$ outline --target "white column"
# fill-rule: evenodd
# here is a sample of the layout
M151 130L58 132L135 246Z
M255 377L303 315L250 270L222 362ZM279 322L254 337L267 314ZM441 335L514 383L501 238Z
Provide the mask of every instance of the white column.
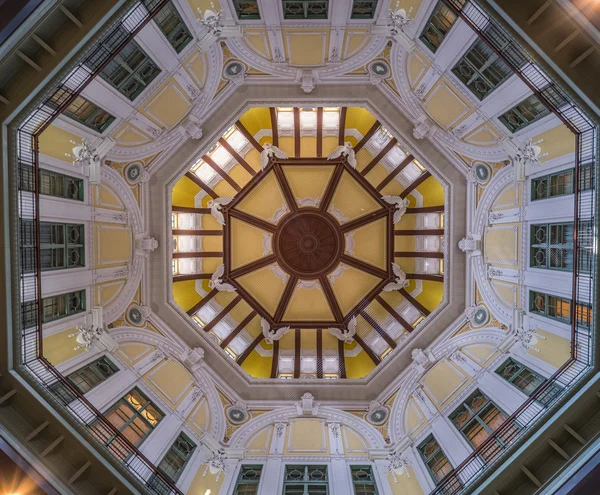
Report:
M344 451L341 434L341 423L333 422L328 424L327 430L329 438L331 456L330 467L330 487L332 495L344 495L352 493L352 486L350 470L345 460Z
M442 72L452 68L463 54L466 53L465 46L470 47L478 39L477 35L461 18L457 19L452 28L436 52L434 63Z
M261 481L259 486L258 495L271 495L274 491L278 489L281 483L283 461L282 457L287 427L287 423L276 423L273 427L274 429L268 457L266 462L263 466L263 472L261 477Z
M95 407L101 411L105 409L122 397L133 388L138 379L135 373L130 369L122 369L97 386L85 394L86 399Z
M168 414L163 418L144 441L139 449L143 455L147 457L149 461L156 465L160 462L160 460L171 446L183 427L183 420L175 414Z
M422 459L415 446L412 446L403 453L404 456L412 467L415 475L424 493L428 493L435 489L435 485Z
M373 469L374 473L380 493L382 495L392 495L392 492L388 478L388 467L389 463L385 460L381 459L374 460Z
M433 435L448 458L454 467L460 465L470 454L473 448L468 446L467 442L449 419L443 416L439 416L431 423Z
M527 397L513 386L499 376L495 373L486 370L479 378L478 383L479 389L502 410L509 415L513 413L526 399Z

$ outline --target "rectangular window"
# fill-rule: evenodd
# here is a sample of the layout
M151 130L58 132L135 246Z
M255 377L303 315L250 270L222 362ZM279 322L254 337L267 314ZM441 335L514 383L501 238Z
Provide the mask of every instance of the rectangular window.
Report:
M420 36L421 41L433 52L437 50L455 22L457 18L457 16L452 9L448 7L444 1L439 0L432 14ZM461 3L463 6L466 0L462 0Z
M48 170L39 169L39 190L40 194L67 199L72 199L82 201L84 200L84 184L83 179L69 176ZM34 168L30 166L21 165L20 170L20 190L35 192L35 185Z
M352 19L373 19L377 6L378 0L353 0L351 16Z
M85 311L85 290L47 297L42 299L42 323L44 323L52 321ZM22 304L22 315L24 328L29 328L36 325L37 319L37 301L27 301Z
M508 416L504 413L491 401L480 390L476 390L473 394L458 407L449 417L459 431L463 434L469 443L475 448L479 447L487 438L505 422ZM496 443L492 445L481 454L486 460L490 460L499 455L503 447L511 442L520 428L514 425L506 429L496 439Z
M560 321L566 324L571 324L572 312L572 300L535 291L530 291L530 312ZM578 326L589 327L592 320L592 311L591 307L585 304L577 303L575 312Z
M283 0L283 7L284 19L327 19L328 15L328 0Z
M95 104L80 96L76 96L70 104L60 112L72 119L77 121L89 128L101 133L105 131L115 119L115 117ZM59 91L54 92L46 103L50 108L57 109L71 97L73 93L69 88L62 86Z
M86 393L107 379L119 370L115 364L107 357L103 356L97 360L70 374L67 378L81 394L85 394Z
M553 174L532 179L532 200L537 200L549 198L562 195L573 194L574 178L574 169L569 169Z
M161 71L149 56L131 39L101 71L100 76L114 87L122 94L132 101L152 82ZM99 42L100 47L98 51L112 51L128 34L124 28L120 27Z
M544 377L538 374L509 357L496 371L497 374L527 395L530 396L542 385L547 381ZM553 398L557 396L561 389L558 385L552 383L541 393L537 400L546 406Z
M260 19L260 14L257 0L233 0L234 6L239 20L255 20Z
M532 95L527 98L500 116L499 117L500 122L508 128L513 133L525 127L549 114L550 110L544 106L537 96Z
M285 465L285 471L283 495L328 495L327 465Z
M174 483L177 483L197 445L186 435L182 431L160 462L157 467L160 471ZM152 487L154 492L163 495L168 495L172 492L156 474L153 474L149 480L149 486Z
M355 495L377 495L378 493L374 476L370 466L351 466L352 481Z
M573 222L561 224L544 224L531 226L531 254L530 267L559 270L572 270L573 266L573 235L574 231Z
M233 494L234 495L256 495L258 491L262 467L261 465L242 465Z
M173 3L170 1L157 12L153 19L161 31L166 37L169 42L178 54L186 47L193 38L186 25ZM143 2L147 7L151 0L143 0Z

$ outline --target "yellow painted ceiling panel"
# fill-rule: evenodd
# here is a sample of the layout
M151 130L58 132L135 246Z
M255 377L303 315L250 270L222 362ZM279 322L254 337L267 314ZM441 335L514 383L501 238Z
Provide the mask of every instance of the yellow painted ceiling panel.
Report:
M432 175L416 188L417 192L421 193L423 200L423 207L444 205L445 195L445 191L443 185Z
M346 372L347 379L359 379L364 377L370 373L375 368L375 364L365 352L361 351L355 357L345 356Z
M264 256L263 243L266 232L262 230L236 218L230 218L230 227L231 231L230 235L231 243L231 267L234 269L261 258Z
M469 106L452 88L450 84L442 79L436 85L427 96L425 100L425 109L438 124L445 128L455 125L469 115L472 111Z
M43 355L52 365L56 366L65 361L81 354L85 349L74 350L74 347L77 345L74 337L68 337L72 334L77 332L75 328L71 328L47 337L43 338Z
M295 138L288 136L280 136L279 139L279 148L287 154L288 156L293 157L295 154Z
M335 279L332 285L334 293L339 304L343 314L346 314L361 301L363 297L379 283L381 279L350 266L346 266L346 268L341 276Z
M243 362L241 366L250 376L257 378L270 378L272 362L272 356L262 356L255 348Z
M343 50L344 58L347 58L352 56L362 49L363 47L370 38L368 35L368 30L346 30Z
M355 129L363 136L367 133L376 121L376 119L369 110L362 107L348 107L346 113L346 129Z
M328 51L329 30L317 31L299 31L283 30L286 54L288 59L292 65L305 66L316 66L324 64L326 60Z
M172 192L172 204L176 206L195 207L195 197L200 191L200 187L186 176L184 176L174 185Z
M171 403L177 403L181 398L179 397L186 388L192 383L192 378L188 371L178 362L174 361L169 361L154 372L150 372L147 376L147 380L158 388L160 392L168 398Z
M274 218L276 214L282 207L287 206L277 180L272 170L263 179L252 191L237 204L236 209L240 210L268 221L275 223Z
M381 208L380 204L364 190L362 186L352 178L348 172L344 172L341 178L328 211L330 211L334 208L340 211L347 220L352 220L377 210Z
M295 331L291 331L287 333L280 339L279 344L280 342L279 346L280 350L289 350L294 349L295 345Z
M446 362L439 362L424 376L423 381L427 391L434 399L438 404L441 404L447 399L466 381L466 377L455 368Z
M274 270L268 267L263 268L243 276L236 279L239 284L246 290L273 316L286 284L286 281L281 279L276 275Z
M294 291L284 315L283 319L295 321L301 320L328 321L334 321L334 318L323 291L321 288L297 288Z
M385 179L389 174L386 168L380 163L376 164L364 177L375 187Z
M243 39L244 41L251 49L267 59L271 58L269 42L266 30L262 29L263 30L253 30L247 32Z
M387 270L386 262L387 226L387 218L382 218L346 234L346 239L352 236L354 243L353 253L352 256L360 259L370 264L381 268ZM348 246L348 239L345 244Z
M251 135L255 136L261 129L271 129L271 122L270 111L268 107L254 107L256 108L251 108L242 115L239 120Z
M170 81L144 109L145 113L153 120L162 126L170 128L176 124L183 118L190 108L190 102L185 95L179 88L174 81Z
M337 148L338 144L338 138L334 136L324 136L323 139L323 156L327 156Z
M295 198L298 199L310 198L315 199L321 199L334 170L334 166L286 166L282 168L289 183Z

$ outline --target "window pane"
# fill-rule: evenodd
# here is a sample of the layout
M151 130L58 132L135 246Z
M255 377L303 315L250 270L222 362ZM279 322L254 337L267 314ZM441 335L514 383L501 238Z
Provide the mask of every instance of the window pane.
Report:
M423 42L430 50L434 52L438 49L445 37L447 35L457 18L453 11L445 5L443 1L439 0L433 12L420 37ZM464 5L464 1L460 2Z
M534 94L500 116L499 120L513 133L521 129L526 127L532 123L549 114L550 112Z
M377 5L377 0L353 0L351 19L373 19L374 15Z
M328 13L328 0L283 0L283 10L285 19L327 19Z
M257 0L233 0L234 6L239 19L242 20L260 19L260 14L258 6Z

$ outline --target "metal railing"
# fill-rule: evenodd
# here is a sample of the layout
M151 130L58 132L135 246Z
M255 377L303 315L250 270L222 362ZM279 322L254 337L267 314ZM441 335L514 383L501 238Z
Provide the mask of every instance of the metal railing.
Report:
M43 356L42 339L42 325L44 314L41 285L40 226L39 203L39 179L38 141L40 135L60 113L64 111L90 82L153 17L169 0L145 0L143 5L139 2L132 3L132 8L104 34L100 42L94 44L81 58L75 66L42 100L18 126L16 132L16 177L19 224L17 231L17 241L19 249L19 266L21 319L18 325L21 337L16 341L20 360L17 369L35 386L39 387L60 409L67 412L75 420L74 427L87 431L98 447L109 453L119 469L126 469L147 491L158 495L181 494L172 481L159 470L111 423ZM35 235L33 240L25 233L23 219L32 220L35 224ZM34 190L27 186L32 168L34 172Z
M460 493L481 477L492 465L497 462L522 435L536 426L552 405L576 386L593 365L594 283L596 268L596 257L588 255L597 251L597 227L595 219L596 189L597 173L588 178L590 171L595 171L597 159L598 133L594 123L549 76L544 73L505 30L493 22L480 6L473 2L468 2L464 5L458 0L445 0L446 4L494 51L533 92L546 108L556 115L575 136L574 225L573 273L571 307L571 357L513 413L510 417L457 467L445 477L430 495L454 495Z

